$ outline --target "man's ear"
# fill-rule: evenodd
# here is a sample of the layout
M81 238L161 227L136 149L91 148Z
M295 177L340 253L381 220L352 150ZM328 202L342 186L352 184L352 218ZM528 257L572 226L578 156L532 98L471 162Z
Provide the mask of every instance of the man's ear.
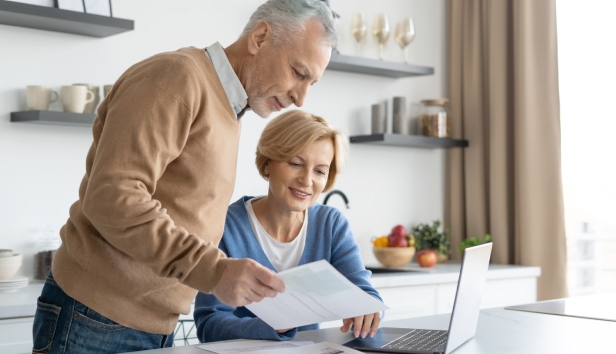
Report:
M271 41L271 27L269 23L265 21L261 21L255 25L248 35L248 52L253 55L254 55L269 42Z

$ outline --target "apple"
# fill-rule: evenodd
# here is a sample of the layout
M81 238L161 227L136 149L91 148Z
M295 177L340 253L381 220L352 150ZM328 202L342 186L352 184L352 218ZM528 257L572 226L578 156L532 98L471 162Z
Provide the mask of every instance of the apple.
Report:
M407 232L406 228L402 225L396 225L392 230L390 234L391 235L395 235L398 237L406 237L407 233Z
M421 250L423 251L418 252L416 256L416 259L418 263L421 267L432 267L437 261L437 257L436 253L432 250Z
M388 236L389 243L389 247L408 247L408 242L406 238L407 237L400 237L396 235L393 235L394 237L390 237L393 236L392 235Z

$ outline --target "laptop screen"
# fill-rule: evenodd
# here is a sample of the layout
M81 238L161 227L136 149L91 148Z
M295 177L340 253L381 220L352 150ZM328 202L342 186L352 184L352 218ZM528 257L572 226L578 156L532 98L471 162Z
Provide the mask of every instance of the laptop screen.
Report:
M474 336L480 311L481 301L487 273L492 246L492 242L487 244L465 249L457 289L452 315L449 326L449 334L446 346L445 353L449 354L459 346Z

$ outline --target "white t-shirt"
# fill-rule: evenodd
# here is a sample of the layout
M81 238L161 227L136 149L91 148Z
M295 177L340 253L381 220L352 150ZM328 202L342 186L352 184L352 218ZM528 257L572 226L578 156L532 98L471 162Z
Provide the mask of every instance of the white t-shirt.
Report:
M256 197L246 201L245 204L250 221L252 229L261 247L273 266L278 272L295 267L298 265L304 250L305 246L307 232L308 218L308 212L306 211L302 227L298 235L293 241L286 243L280 242L271 237L264 229L258 220L251 205L252 202L264 197Z

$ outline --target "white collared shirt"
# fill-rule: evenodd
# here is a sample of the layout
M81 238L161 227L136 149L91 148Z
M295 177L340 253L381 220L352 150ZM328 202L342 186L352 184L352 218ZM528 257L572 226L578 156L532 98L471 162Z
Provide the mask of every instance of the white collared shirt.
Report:
M205 53L212 62L222 84L223 88L236 115L246 108L248 101L248 97L246 92L233 69L220 43L217 42L206 48Z

